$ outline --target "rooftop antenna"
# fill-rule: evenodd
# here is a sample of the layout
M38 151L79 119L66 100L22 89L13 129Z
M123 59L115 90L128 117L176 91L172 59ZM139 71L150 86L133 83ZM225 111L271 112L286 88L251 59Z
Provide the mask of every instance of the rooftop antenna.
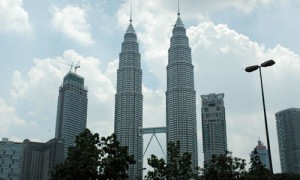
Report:
M177 15L180 16L180 5L179 0L178 1L178 11Z
M130 24L132 21L132 2L130 5Z

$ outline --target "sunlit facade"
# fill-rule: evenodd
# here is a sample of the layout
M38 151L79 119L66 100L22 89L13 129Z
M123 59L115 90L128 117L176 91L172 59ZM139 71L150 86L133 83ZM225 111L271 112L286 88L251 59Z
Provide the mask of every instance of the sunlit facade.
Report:
M122 146L127 146L128 148L129 155L133 155L136 162L135 164L129 166L128 174L130 179L142 179L143 159L143 136L139 133L139 129L143 126L143 106L142 83L142 74L139 47L136 34L130 19L130 23L128 27L124 36L124 41L122 45L121 53L119 55L119 67L117 71L117 91L115 97L115 119L114 130L117 136L118 142L119 140Z
M198 166L197 134L196 113L196 92L194 89L194 67L192 63L191 53L191 49L189 46L189 41L186 35L186 30L182 22L180 17L180 13L178 13L178 17L174 26L169 49L168 52L167 79L166 104L167 138L167 142L173 142L180 141L180 153L188 152L192 154L192 167Z

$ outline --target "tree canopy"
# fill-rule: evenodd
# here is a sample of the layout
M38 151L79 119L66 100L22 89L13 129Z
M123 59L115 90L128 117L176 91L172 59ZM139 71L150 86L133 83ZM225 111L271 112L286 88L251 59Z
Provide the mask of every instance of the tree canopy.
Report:
M256 149L255 149L252 155L250 155L250 167L248 171L245 169L246 165L245 160L237 157L233 157L231 152L227 151L223 154L215 156L213 156L210 165L206 169L202 169L204 175L202 177L200 176L197 178L199 179L218 180L229 180L233 179L246 180L269 180L273 179L278 180L300 180L300 174L292 173L279 173L272 175L262 162Z
M239 179L245 175L246 171L246 163L244 159L233 157L231 152L227 151L226 150L224 154L216 155L212 155L212 159L207 168L208 169L204 169L204 178L207 179L228 179L226 180L233 179Z
M193 171L191 167L191 154L186 152L181 155L180 150L180 146L179 141L175 143L173 142L169 142L167 146L168 158L168 162L166 162L163 158L159 159L154 155L152 154L150 158L148 158L148 163L153 169L152 171L148 171L147 175L145 177L150 180L173 179L182 179L182 180L191 178L194 176Z
M147 159L149 166L154 168L148 172L145 178L149 180L161 180L165 179L169 180L178 179L182 180L189 179L228 180L236 179L247 180L265 179L292 180L300 179L300 175L293 173L279 173L272 176L269 170L262 163L256 149L250 157L250 167L248 171L246 169L246 164L245 160L237 157L233 157L231 152L227 151L223 154L213 156L211 161L207 167L203 168L192 169L191 164L191 154L186 152L181 154L180 149L180 142L169 142L167 146L168 159L167 163L163 158L159 159L153 154ZM124 179L128 178L127 172L130 164L135 163L133 157L129 155L127 147L121 146L115 134L100 139L98 133L93 134L86 128L80 135L76 137L75 146L69 148L68 155L64 162L57 165L55 169L52 173L52 179L57 180L78 180L87 179L91 180L100 179L110 180L117 179Z
M120 146L120 143L117 141L115 133L107 137L102 137L100 141L98 133L93 134L86 128L80 135L76 137L75 146L69 148L68 155L64 162L57 165L52 175L52 179L67 180L88 179L92 180L97 179L123 179L128 177L127 172L129 164L135 163L132 156L128 155L127 147Z
M99 176L100 179L123 179L128 178L127 171L129 167L129 164L133 164L135 163L134 158L133 156L129 156L128 153L128 148L123 146L120 146L120 142L116 140L116 136L117 135L113 134L112 135L107 137L107 138L103 137L101 138L100 147L101 151L100 152Z
M248 178L255 179L269 179L271 178L271 174L270 170L266 168L264 164L262 163L259 155L256 148L255 148L253 152L254 153L250 155L250 161L251 167L250 165L249 171L247 175Z

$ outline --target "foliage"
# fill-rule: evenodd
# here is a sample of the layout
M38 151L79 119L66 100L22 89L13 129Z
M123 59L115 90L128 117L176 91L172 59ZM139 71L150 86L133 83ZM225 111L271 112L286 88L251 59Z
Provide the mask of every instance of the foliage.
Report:
M270 171L265 167L261 161L258 153L255 148L253 155L250 156L250 166L249 171L246 171L245 166L246 165L245 160L237 157L232 157L232 153L227 151L224 155L213 156L210 165L205 169L199 169L199 175L197 179L214 180L229 180L233 179L248 180L262 180L260 179L267 180L271 179L280 180L296 180L300 179L300 174L292 173L281 173L275 174L272 178ZM201 178L201 170L205 174Z
M168 157L168 162L166 163L164 159L158 159L155 155L151 155L151 158L148 158L148 163L153 169L153 171L149 171L147 175L145 177L150 180L172 179L189 179L193 177L193 172L191 166L191 154L186 152L181 155L180 150L180 146L179 142L173 143L175 142L169 142L167 147Z
M52 176L53 179L67 179L65 180L74 179L83 179L88 177L91 179L96 179L98 174L97 166L99 165L98 158L100 150L96 146L99 142L99 134L93 134L86 128L78 137L77 135L75 142L76 146L69 148L68 155L63 164L59 164L55 169L55 173Z
M245 174L246 172L246 168L245 170L246 165L245 160L237 157L232 157L232 153L228 151L225 151L225 153L220 155L213 155L212 158L211 162L208 166L208 168L204 170L204 178L207 179L234 179L238 179L242 178Z
M262 163L259 155L256 148L255 148L252 155L250 155L250 161L251 167L249 168L249 172L248 172L246 177L249 179L254 179L252 180L259 179L271 179L271 175L269 169L267 169L263 163Z
M294 173L278 173L274 175L274 179L277 180L299 180L300 178L300 174Z
M52 172L52 179L66 180L89 179L93 180L96 179L122 179L127 177L128 164L134 163L133 156L129 156L126 147L122 147L116 139L116 135L114 133L106 138L102 137L100 142L98 133L93 134L86 128L80 135L76 137L75 146L69 148L68 155L64 162L56 166L54 172Z
M146 179L150 179L157 180L165 179L166 169L166 165L167 165L164 159L163 158L159 159L154 155L152 153L151 158L148 158L148 165L152 167L153 169L153 171L148 171L148 173L146 177Z
M68 155L64 162L56 166L51 179L58 180L73 180L90 179L88 180L101 179L109 180L116 179L124 179L128 178L127 172L129 165L135 163L133 157L128 155L127 147L120 146L120 145L115 134L99 139L98 133L93 134L86 128L80 135L76 137L75 146L70 148L69 149ZM191 155L188 153L181 154L179 142L174 143L170 142L167 147L168 155L168 163L163 158L159 159L154 155L148 158L148 163L154 170L149 171L145 177L150 180L191 179L191 178L198 179L218 180L235 179L251 180L262 179L272 179L271 176L270 171L262 164L257 151L255 150L250 160L251 165L248 172L245 169L246 164L244 159L233 157L231 152L226 151L223 155L213 156L210 165L204 169L198 168L197 171L193 171L191 167ZM300 175L293 173L280 173L273 175L273 179L280 180L293 180L300 179Z
M123 179L128 178L127 171L129 167L129 164L134 164L135 162L133 156L130 156L126 153L128 153L127 147L120 146L120 143L117 141L115 133L111 135L106 138L104 137L101 138L100 146L101 150L100 154L101 158L100 161L99 174L99 178L102 179Z

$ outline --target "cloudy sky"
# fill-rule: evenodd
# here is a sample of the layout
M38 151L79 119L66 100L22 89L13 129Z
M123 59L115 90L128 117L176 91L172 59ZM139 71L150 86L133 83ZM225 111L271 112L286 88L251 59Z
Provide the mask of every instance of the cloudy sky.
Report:
M27 138L33 141L45 142L54 137L58 89L61 84L63 76L70 70L70 66L61 63L71 64L80 61L81 68L76 71L85 78L85 84L88 88L88 128L102 136L110 135L113 131L114 117L114 99L116 84L116 72L123 36L129 23L130 3L132 3L133 25L136 31L140 47L143 75L144 115L144 127L165 126L165 103L167 55L173 26L177 17L177 0L101 0L97 1L91 0L0 0L0 83L0 137L7 137L14 141L22 141ZM245 73L244 68L250 65L259 64L269 59L275 59L276 65L262 69L274 171L280 173L280 166L276 128L275 113L286 108L300 107L299 85L300 55L300 21L299 0L290 1L284 0L185 0L180 4L181 18L186 28L192 50L192 56L195 72L195 88L197 92L197 116L199 163L203 163L201 120L201 100L200 95L212 93L225 93L228 148L236 156L249 160L249 153L256 145L259 138L266 143L261 94L258 71L251 73ZM162 156L157 141L152 141L145 157L153 153ZM165 135L158 135L162 145L165 145ZM146 147L150 136L144 136L144 147Z

